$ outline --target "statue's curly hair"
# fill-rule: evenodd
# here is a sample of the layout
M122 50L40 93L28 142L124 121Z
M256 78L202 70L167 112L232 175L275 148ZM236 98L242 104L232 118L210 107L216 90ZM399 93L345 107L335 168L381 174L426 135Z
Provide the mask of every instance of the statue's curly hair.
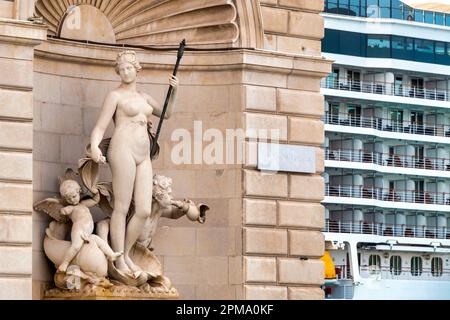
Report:
M124 63L128 63L132 64L135 68L137 72L141 71L142 67L136 57L136 51L126 50L121 52L120 52L117 57L115 67L115 71L118 75L119 73L119 69L120 65Z
M154 175L153 180L153 194L156 198L160 198L166 194L171 186L172 184L172 180L171 178L159 175Z

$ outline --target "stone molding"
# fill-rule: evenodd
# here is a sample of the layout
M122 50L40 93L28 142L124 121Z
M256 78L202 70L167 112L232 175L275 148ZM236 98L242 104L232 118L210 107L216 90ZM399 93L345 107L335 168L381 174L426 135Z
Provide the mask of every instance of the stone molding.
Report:
M94 7L100 13L106 17L114 31L116 40L111 42L131 44L153 44L174 45L178 43L180 38L185 38L191 45L211 47L221 46L262 48L264 40L259 0L210 0L206 1L194 0L190 1L178 0L110 0L96 1L74 0L69 2L62 0L37 0L35 8L36 14L43 18L49 29L49 35L60 36L70 4Z

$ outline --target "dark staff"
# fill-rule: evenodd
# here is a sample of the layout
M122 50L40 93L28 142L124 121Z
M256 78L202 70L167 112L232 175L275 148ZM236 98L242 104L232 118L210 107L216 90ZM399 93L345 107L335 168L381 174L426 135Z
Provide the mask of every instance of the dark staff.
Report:
M165 101L158 126L153 144L152 145L151 152L152 156L156 150L157 146L157 142L161 131L162 126L168 106L169 101L173 91L173 88L171 84L167 93ZM185 39L183 39L179 47L177 56L177 60L174 68L173 75L174 76L176 76L182 58L185 50L186 44L186 43Z

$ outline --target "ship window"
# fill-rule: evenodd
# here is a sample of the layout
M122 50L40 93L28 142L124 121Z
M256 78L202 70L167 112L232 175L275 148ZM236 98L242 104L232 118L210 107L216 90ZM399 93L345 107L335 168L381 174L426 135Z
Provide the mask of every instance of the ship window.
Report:
M441 277L443 272L443 263L442 258L438 257L434 257L431 261L431 270L432 276L437 277Z
M412 257L411 260L411 275L414 276L420 276L422 273L422 258L420 257Z
M396 276L401 274L402 266L402 261L400 256L391 256L390 261L390 271L392 275L396 275Z
M380 273L381 265L381 259L379 255L370 255L369 258L369 270L370 274L376 274Z

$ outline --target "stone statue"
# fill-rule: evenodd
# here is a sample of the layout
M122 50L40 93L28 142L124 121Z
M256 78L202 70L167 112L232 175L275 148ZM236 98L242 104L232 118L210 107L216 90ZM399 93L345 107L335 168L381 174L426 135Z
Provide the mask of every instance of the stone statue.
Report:
M97 123L91 135L91 158L98 163L104 163L106 159L99 147L109 123L113 120L115 124L115 130L109 144L106 156L112 172L112 187L114 191L114 210L111 217L110 228L111 243L113 250L125 253L114 263L119 272L131 274L135 277L139 276L140 268L130 259L130 251L141 233L146 220L150 216L152 201L148 195L152 194L152 183L153 171L149 151L151 147L151 139L148 134L147 128L151 123L151 115L161 116L162 108L150 95L140 92L136 88L137 74L142 68L136 58L135 51L124 51L118 55L115 69L122 79L121 85L107 96ZM166 117L170 119L177 93L178 81L177 77L172 77L169 82L174 89L167 110ZM135 212L130 221L125 223L132 199L134 202Z
M153 253L152 241L160 218L178 219L186 215L191 221L204 223L208 206L204 204L196 204L190 200L177 201L172 198L172 182L170 178L153 174L151 160L156 156L159 149L153 154L149 154L155 140L152 132L150 119L151 115L161 116L162 109L153 98L136 90L136 77L141 68L133 51L124 51L117 56L116 71L122 79L122 84L107 96L99 118L91 136L91 142L86 148L86 157L79 160L78 167L78 174L82 181L83 189L72 170L68 169L64 178L60 178L60 191L62 198L46 199L35 204L35 210L49 214L53 219L46 231L44 242L44 251L57 269L54 279L58 291L49 291L58 296L69 293L73 288L91 293L94 287L113 290L113 294L120 292L139 294L149 294L153 297L177 297L177 293L168 278L163 275L162 265ZM112 173L112 182L99 182L99 165L108 163ZM173 110L179 80L172 75L170 82L174 93L169 101L166 118L169 118ZM98 206L108 218L97 222L94 235L94 222L89 208ZM105 140L103 136L111 120L115 122L113 137ZM74 278L78 285L73 285Z
M89 208L98 204L101 195L98 193L92 198L85 199L80 201L81 188L77 181L69 177L68 180L66 172L66 179L60 177L60 193L63 199L56 199L52 198L43 200L36 205L36 208L48 208L52 211L50 208L55 208L52 216L61 223L65 220L63 216L69 217L72 222L71 235L71 245L65 254L61 263L58 267L58 271L62 272L66 272L69 264L80 250L85 240L90 242L90 237L94 230L94 223ZM113 261L123 253L114 253L106 241L98 237L92 237L98 246L109 259ZM46 234L51 237L50 229L46 229ZM69 205L59 208L64 202Z

